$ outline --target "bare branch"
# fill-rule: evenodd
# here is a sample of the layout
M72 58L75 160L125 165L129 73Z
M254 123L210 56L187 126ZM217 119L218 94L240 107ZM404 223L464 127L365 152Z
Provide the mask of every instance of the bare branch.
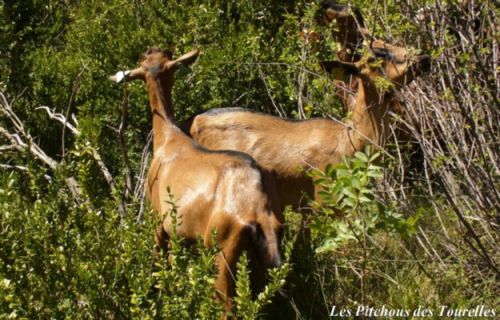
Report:
M7 145L3 146L0 146L0 152L3 152L13 150L17 150L17 147L14 145Z
M146 173L149 166L149 159L151 152L150 153L152 142L153 133L151 129L148 135L147 143L143 150L141 160L141 167L139 176L136 177L137 181L135 188L134 193L135 198L140 199L140 207L139 212L137 216L137 222L139 222L142 218L145 206L144 206L146 191L145 185L146 181Z
M113 193L115 191L115 187L114 180L109 170L103 161L100 155L94 147L91 147L92 155L94 159L98 165L106 181L110 187ZM69 122L65 116L60 113L55 113L57 112L51 110L45 106L42 106L35 109L38 110L45 110L50 118L56 120L65 126L76 136L80 136L81 132L73 125ZM78 124L75 116L72 115L72 119L76 126Z
M119 142L120 149L124 160L125 170L125 190L124 190L122 203L127 202L133 189L132 176L133 174L128 155L128 149L126 143L125 135L124 134L126 130L127 124L126 120L128 115L128 95L127 88L128 87L124 86L124 95L123 100L121 104L121 108L120 123L118 130ZM126 209L123 205L122 220L126 213Z
M77 130L78 122L75 116L71 115L72 120L74 125L69 122L66 115L65 117L62 113L57 113L45 106L42 106L35 109L38 110L43 110L47 113L50 118L55 120L61 123L65 127L70 130L71 133L76 136L80 136L81 134L80 130ZM116 194L116 188L115 184L114 179L108 168L102 159L99 153L95 147L90 146L92 156L102 173L105 180L109 186L112 194ZM124 199L120 200L120 205L119 209L122 214L125 214L126 210Z
M2 127L0 127L0 134L7 138L17 151L22 152L28 152L51 169L56 170L60 164L48 155L34 142L32 137L29 133L25 131L24 126L22 122L15 113L3 93L0 93L0 111L11 123L16 133L13 133ZM69 177L64 180L72 195L77 203L89 202L84 200L78 183L74 177Z
M70 110L77 92L79 88L81 77L86 70L88 69L86 65L82 62L83 66L81 70L77 76L73 84L72 92L68 103L66 111L66 115L64 117L65 122L63 123L63 127L61 135L62 151L62 158L64 162L65 154L65 130L68 126L66 125L67 119L69 115Z
M41 106L34 109L37 110L45 110L50 118L56 120L65 126L75 135L80 135L80 131L73 125L69 122L68 122L66 117L60 113L56 113L56 112L51 110L46 106ZM76 123L76 119L73 114L72 119ZM77 122L75 125L77 126Z
M18 170L20 171L27 172L29 171L27 167L23 166L15 165L4 164L0 164L0 169L13 170Z
M267 94L273 105L280 118L284 118L286 117L286 113L283 108L279 104L277 105L268 86L266 81L265 76L260 65L259 65L257 69L258 69L259 75L265 87Z

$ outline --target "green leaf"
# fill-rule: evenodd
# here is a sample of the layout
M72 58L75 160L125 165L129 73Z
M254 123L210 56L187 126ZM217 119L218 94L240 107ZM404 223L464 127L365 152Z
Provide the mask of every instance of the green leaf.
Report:
M369 162L369 159L367 155L361 152L356 152L354 156L358 159L365 163Z
M314 180L314 184L317 185L326 185L329 181L329 179L325 178L318 178Z
M351 175L351 171L347 169L339 169L341 168L337 169L337 179L343 177L350 177Z
M341 204L341 208L347 208L345 207L351 208L355 208L356 206L356 200L352 198L348 197L344 198Z
M338 184L335 184L333 190L332 188L332 193L336 195L340 195L342 190L344 187L344 185L340 183L336 183Z
M357 177L353 177L351 181L353 188L358 189L356 190L360 190L362 187L362 185L360 179Z
M322 254L337 250L339 244L332 239L328 239L319 247L315 250L317 254Z
M372 163L376 161L374 160L377 160L381 155L381 153L377 152L376 152L372 155L371 155L368 162Z
M342 191L344 194L353 199L356 199L358 195L356 191L353 187L347 187L342 190Z
M325 175L332 177L334 176L334 169L333 165L329 163L329 165L328 163L325 169Z
M378 171L368 171L367 174L368 176L373 178L378 179L382 178L383 174L382 172Z
M371 199L365 196L360 196L359 199L360 202L363 203L368 203L372 201Z

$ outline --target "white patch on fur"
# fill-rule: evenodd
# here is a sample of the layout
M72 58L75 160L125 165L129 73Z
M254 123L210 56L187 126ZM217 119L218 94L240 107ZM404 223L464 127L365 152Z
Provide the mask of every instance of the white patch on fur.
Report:
M199 189L193 190L192 188L188 187L184 192L180 198L177 204L179 207L179 208L186 205L189 205L196 201L196 199L200 197L201 194L200 193Z
M129 70L125 70L127 71L120 71L115 74L115 81L118 83L122 82L127 75L130 74L131 71Z
M225 175L223 183L224 190L218 190L219 193L223 193L227 198L219 198L220 194L216 196L216 207L222 208L226 213L238 215L241 212L236 212L243 202L250 206L259 201L261 185L261 179L260 172L254 169L244 168L228 168L224 175Z

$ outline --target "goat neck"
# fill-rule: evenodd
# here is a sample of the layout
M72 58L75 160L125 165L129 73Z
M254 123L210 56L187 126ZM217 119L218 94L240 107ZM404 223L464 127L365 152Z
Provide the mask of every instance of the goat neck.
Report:
M174 79L173 74L169 74L165 75L150 75L146 76L147 91L149 96L152 114L153 132L153 149L155 153L166 143L173 138L182 135L174 122L174 114L172 100L172 90Z
M346 124L353 128L355 137L352 141L356 150L362 150L365 143L369 142L377 144L381 144L383 140L385 130L388 123L387 118L390 99L378 91L373 83L360 76L357 86L358 90L353 104L352 117Z

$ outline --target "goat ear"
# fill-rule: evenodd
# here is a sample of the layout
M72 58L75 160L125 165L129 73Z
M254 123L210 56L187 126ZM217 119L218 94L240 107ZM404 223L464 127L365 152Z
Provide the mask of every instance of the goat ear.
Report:
M174 65L178 65L181 64L187 67L188 66L194 62L198 56L200 52L198 49L195 49L191 51L187 53L186 53L172 62L174 62Z
M114 75L111 75L109 78L110 80L118 83L131 81L134 80L139 79L143 80L145 79L143 70L140 68L138 68L133 70L119 71Z
M336 77L334 78L342 78L342 74L347 76L351 75L355 75L359 73L359 70L354 64L350 63L346 63L339 61L323 61L325 62L320 62L320 64L324 71L331 73Z
M341 4L336 1L332 0L323 0L320 4L321 7L324 12L329 19L332 18L332 19L337 18L344 18L349 16L349 8L347 5Z
M353 10L353 13L356 20L356 23L359 29L365 29L365 24L364 19L361 12L358 8L354 7L352 10Z
M172 50L166 49L161 51L167 56L169 60L172 60L173 58L173 52L171 51Z

